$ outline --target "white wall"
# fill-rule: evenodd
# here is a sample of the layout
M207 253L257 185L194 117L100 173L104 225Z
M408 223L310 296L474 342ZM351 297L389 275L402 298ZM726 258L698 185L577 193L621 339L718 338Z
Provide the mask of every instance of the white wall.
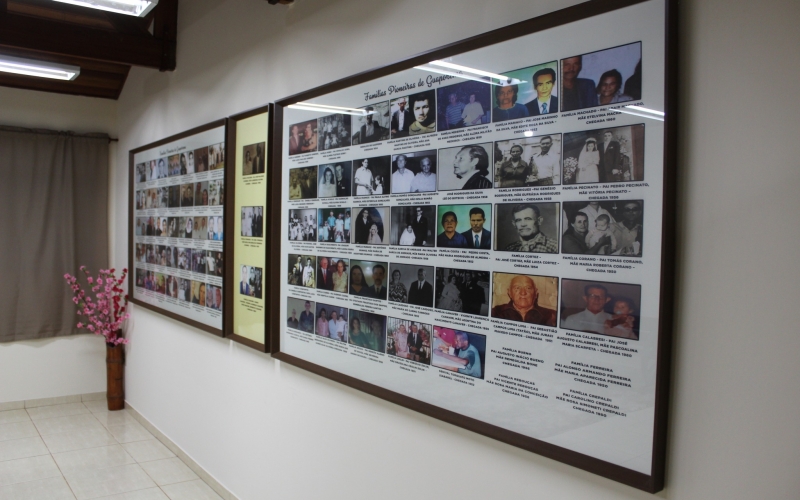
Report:
M800 16L800 3L770 0L749 4L719 0L684 0L681 28L681 129L677 307L667 486L658 497L679 500L717 499L796 498L800 489L800 427L797 423L800 343L792 307L800 273L795 258L798 241L795 216L800 210L797 140L800 111L794 85L800 82L800 37L794 25ZM650 495L389 404L145 310L135 310L127 369L128 401L243 500L270 498L470 498L645 499ZM203 123L447 43L576 3L570 0L393 0L299 0L293 8L268 6L263 0L195 0L180 3L177 71L170 73L133 69L119 103L120 143L115 191L116 224L125 225L127 150ZM114 259L118 267L127 261L125 233L117 232ZM391 27L399 27L404 39L395 42Z
M77 335L77 336L0 344L0 365L3 381L0 385L0 403L5 402L80 394L105 391L105 348L102 339L93 335ZM72 96L0 87L0 125L67 131L82 133L103 132L115 135L117 102L110 100ZM117 156L112 155L109 161L114 162ZM64 284L64 293L70 292Z

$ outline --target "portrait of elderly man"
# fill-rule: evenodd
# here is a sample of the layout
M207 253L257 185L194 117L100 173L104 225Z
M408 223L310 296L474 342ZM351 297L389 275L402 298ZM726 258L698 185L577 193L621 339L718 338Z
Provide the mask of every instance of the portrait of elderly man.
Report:
M355 145L380 141L389 138L389 133L388 129L382 126L376 118L377 112L374 106L368 106L364 108L365 114L363 118L364 122L356 133L352 137L352 144Z
M539 151L533 154L529 162L533 177L528 179L527 185L540 186L560 184L561 166L561 155L558 148L553 148L554 139L551 135L542 136L539 143ZM560 137L560 133L557 137Z
M489 156L485 149L479 145L468 145L461 148L455 157L453 166L455 176L460 179L467 179L461 188L462 190L481 189L487 189L492 188L492 182L487 178L489 173Z
M556 326L556 314L555 310L545 308L538 305L538 290L532 278L524 275L518 275L510 280L507 293L509 298L509 303L493 306L491 317L546 326ZM494 281L497 283L497 273Z
M528 203L524 204L516 204L511 207L511 222L516 232L517 240L507 245L505 251L522 252L545 253L558 253L558 243L556 238L551 238L545 235L541 231L541 227L544 219L541 215L541 210L537 205ZM503 219L499 214L497 218L499 225Z
M562 320L561 328L604 334L605 330L606 321L612 320L612 315L605 311L605 307L611 300L608 290L605 286L596 284L585 285L583 300L585 304L585 309L577 313L571 315Z

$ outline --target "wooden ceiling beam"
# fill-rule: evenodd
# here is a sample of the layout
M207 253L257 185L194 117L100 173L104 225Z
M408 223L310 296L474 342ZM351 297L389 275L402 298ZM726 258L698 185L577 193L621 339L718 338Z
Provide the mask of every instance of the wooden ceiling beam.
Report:
M122 64L155 68L164 71L175 70L175 59L177 24L177 0L162 0L156 8L160 11L164 3L164 12L155 14L155 28L161 28L152 36L134 22L115 20L124 27L119 32L92 28L6 12L0 15L0 47L36 50L47 53L85 58Z

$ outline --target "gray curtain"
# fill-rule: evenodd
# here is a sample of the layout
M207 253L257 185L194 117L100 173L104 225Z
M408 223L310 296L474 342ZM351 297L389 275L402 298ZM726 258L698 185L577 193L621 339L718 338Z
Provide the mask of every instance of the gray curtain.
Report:
M77 135L69 133L6 127L0 128L0 342L54 337L81 333L74 328L77 321L71 292L63 277L64 273L76 274L82 264L94 270L108 265L108 135L102 134Z

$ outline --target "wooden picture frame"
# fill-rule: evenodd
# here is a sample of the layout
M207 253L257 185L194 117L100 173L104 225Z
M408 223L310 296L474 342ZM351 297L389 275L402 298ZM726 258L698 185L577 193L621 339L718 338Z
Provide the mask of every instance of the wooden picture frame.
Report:
M272 305L270 319L270 327L273 356L280 360L383 399L472 431L559 461L654 494L664 488L671 350L672 337L674 251L676 198L677 110L677 19L678 5L675 0L593 0L431 50L404 60L364 72L276 101L273 115L274 145L272 152L271 200L272 244L271 275L282 278L271 283ZM329 158L342 161L369 155L354 146L341 155L327 155L299 152L296 157L292 158L289 126L303 123L298 114L287 117L293 106L308 107L337 105L345 110L357 111L378 99L387 100L394 98L391 93L385 96L375 89L374 82L386 82L389 75L406 74L413 68L419 69L432 61L440 61L466 54L475 59L472 52L499 44L507 43L519 38L549 30L562 29L557 33L563 33L576 23L585 21L603 23L604 28L613 27L608 31L624 32L623 26L632 26L620 22L618 31L613 29L615 16L630 16L623 19L629 21L640 13L643 8L657 13L656 19L650 16L650 22L657 27L659 42L640 48L640 66L644 49L651 58L644 65L644 75L661 75L657 81L647 80L647 91L652 95L659 94L659 99L643 99L641 87L638 101L659 101L660 110L646 109L642 122L646 122L650 130L661 131L647 137L649 151L658 151L657 160L648 164L651 177L645 177L646 182L639 182L643 196L629 195L628 198L646 198L646 217L655 217L657 229L651 229L652 239L659 241L658 245L637 246L634 254L640 263L632 262L633 267L640 265L639 269L650 269L657 280L641 277L635 284L645 284L651 314L646 319L652 323L648 330L650 351L646 360L655 368L651 371L643 372L647 381L647 397L652 409L652 416L647 420L650 430L649 437L640 442L641 448L649 450L639 470L624 466L620 462L602 458L566 445L561 445L476 418L464 414L368 381L369 376L363 376L370 368L359 369L359 376L345 373L359 359L351 355L337 363L343 369L334 369L322 362L315 362L293 352L297 344L293 339L303 336L305 344L324 344L321 339L318 343L313 328L310 335L301 335L296 328L287 325L293 320L296 325L298 320L289 317L285 307L287 283L283 283L287 270L286 256L294 249L294 256L303 257L305 253L320 255L329 253L328 247L321 247L314 232L314 243L295 247L288 241L291 237L284 227L293 224L293 213L305 208L299 204L289 205L287 176L290 167L298 168L305 164L321 164ZM584 131L602 126L588 123L576 124L578 112L564 109L565 105L562 101L558 125L564 130L552 129L553 133ZM605 113L612 117L622 113L635 114L638 110L599 104L581 107L582 110L596 107L596 116ZM564 72L564 59L574 59L573 54L554 51L554 55L533 56L529 66L545 61L558 60ZM395 141L393 131L390 139L378 141L386 154L403 153L402 139ZM570 305L564 303L563 279L556 278L560 301L556 301L555 313L560 316L559 326L564 319L563 313ZM303 301L323 300L332 301L314 290L305 290L294 300ZM553 259L560 258L561 270L569 271L570 261L559 249L563 233L559 233L558 244ZM337 101L330 95L355 95L362 90L362 101L354 101L349 104ZM496 121L489 124L484 141L493 140L497 142L503 138L491 136L500 133ZM544 193L544 189L534 187L519 196L532 200ZM595 43L594 51L612 50L620 44L600 42ZM551 276L547 263L539 263L544 269L521 271L539 275ZM583 274L566 276L572 281L578 279L599 281L597 275ZM602 281L625 284L631 280L602 274ZM558 193L562 198L553 201L570 201L572 194L579 196L579 185L574 192L563 191ZM575 56L593 54L590 42L585 42L586 49L573 51ZM346 257L357 258L353 253L354 246L349 245L338 252ZM562 328L552 327L552 342L565 335ZM361 208L367 206L352 196L348 206ZM490 68L489 71L514 73L514 68L525 67L520 65L505 69ZM440 127L437 135L430 133L431 141L441 140L443 131ZM318 132L311 130L309 138L314 137L314 148L318 148ZM322 223L321 217L314 212L311 217L312 224ZM630 205L633 212L633 201L618 200L624 210L629 210L623 205ZM478 262L491 269L497 265L493 259L488 262ZM625 265L622 258L610 261L612 265ZM400 96L415 93L416 89L394 94ZM663 47L663 50L655 48L657 58L653 56L650 46ZM396 77L397 82L412 81L412 77L404 78ZM353 355L355 347L345 346L345 351ZM620 183L634 180L642 181L631 176L627 179L619 179ZM430 253L431 258L442 258L443 253ZM607 338L607 336L586 334L593 339ZM452 145L465 145L464 139L460 142L455 138ZM430 149L437 149L436 142L424 146ZM354 302L347 302L347 307L360 307ZM530 126L534 131L537 122L529 121ZM297 162L294 158L306 158L305 163ZM568 355L578 357L577 348ZM589 201L588 195L580 195L582 200ZM551 391L550 396L555 399L557 391ZM494 83L495 86L506 87L504 83ZM610 301L610 296L606 290L604 297ZM640 340L638 326L635 340ZM609 317L617 316L616 311L609 313ZM355 126L349 131L354 138ZM540 133L548 133L552 130L546 128ZM469 203L466 201L453 201L450 203ZM663 122L663 124L650 125L656 121ZM592 395L596 389L586 389ZM571 418L576 414L565 411ZM630 41L641 43L641 39L634 39ZM598 104L606 96L598 97ZM637 307L642 307L643 302L637 302ZM490 335L499 335L493 329ZM603 361L614 357L609 354ZM653 304L652 297L659 297ZM317 359L324 358L324 351ZM513 137L512 132L506 132L508 136ZM492 321L492 329L498 322ZM545 47L542 52L550 54ZM308 114L311 123L314 117ZM579 334L575 333L574 338L580 338ZM455 137L453 133L444 137ZM345 302L339 301L336 307ZM567 172L561 168L558 172ZM439 314L435 310L430 314ZM559 42L553 41L554 47ZM559 73L560 80L564 73ZM371 86L364 86L369 81ZM488 354L488 347L483 360ZM488 320L481 325L489 324ZM569 332L579 332L573 329Z
M240 164L238 155L239 149L246 146L239 142L237 132L241 121L264 118L265 126L263 133L265 152L263 159L264 188L263 197L259 202L263 208L263 219L262 236L271 234L269 202L269 187L271 172L270 167L273 130L271 116L273 105L269 104L233 115L228 118L227 141L229 153L226 159L229 183L227 190L228 199L233 201L226 206L226 233L231 236L226 241L226 252L228 256L226 263L226 288L231 291L225 298L225 308L227 312L225 319L225 337L261 352L270 352L270 336L267 331L269 311L272 304L271 287L263 286L263 322L261 330L262 341L237 334L236 313L236 301L240 298L237 294L239 274L236 269L237 255L236 243L240 241L240 235L236 231L236 221L242 219L236 209L241 205L237 194L237 184L240 176L236 166ZM263 258L262 269L266 270L272 254L270 243L263 239ZM258 303L252 303L251 307L259 307Z
M212 168L208 164L208 155L203 164L203 173L207 172L198 183L209 182L206 178L211 179L214 170L219 170L223 172L221 180L218 173L213 175L217 188L222 187L217 194L220 201L225 201L222 197L226 188L227 177L224 173L226 169L225 163L227 154L226 142L227 134L227 119L223 118L174 135L129 151L129 222L128 233L130 238L128 252L128 266L130 271L129 290L130 301L137 305L212 334L222 337L225 312L223 304L218 304L213 314L219 317L219 327L212 326L208 321L204 322L199 320L156 305L153 301L149 302L137 297L137 289L136 244L137 194L146 185L151 187L143 189L156 189L162 187L181 187L180 182L175 185L169 177L179 177L194 185L197 177L201 172L197 172L193 174L179 174L155 177L151 180L148 174L146 181L142 181L138 169L141 163L137 164L135 160L138 154L151 153L156 154L154 158L161 156L160 160L148 160L148 169L150 161L154 162L168 159L166 149L163 155L156 153L159 148L172 146L169 152L176 156L183 152L192 153L192 171L194 171L194 149L182 146L182 142L190 143L195 138L202 137L206 134L213 133L214 140L219 139L219 142L211 143L199 148L207 151L209 146L217 146L216 153L223 156L220 166ZM163 215L176 219L181 218L181 214L173 213L171 206L167 212L160 208L157 218ZM215 274L213 280L222 287L223 302L228 294L224 287L224 281L222 277ZM162 243L176 243L182 240L171 238L162 238ZM224 216L224 204L220 207L218 202L219 210L214 209L213 216L217 217L216 212ZM173 270L169 272L171 277L181 280L184 278L177 278L177 272L173 262ZM217 246L225 253L226 242L223 238L222 244ZM187 302L189 310L193 305L187 294L186 299L181 301ZM193 215L184 215L183 219L196 217ZM146 245L155 245L155 240ZM161 245L171 248L172 245ZM198 217L205 217L204 213ZM198 158L198 167L201 162ZM164 185L169 181L169 186ZM162 265L162 270L167 270ZM147 263L148 268L151 263ZM186 281L190 281L187 277Z

